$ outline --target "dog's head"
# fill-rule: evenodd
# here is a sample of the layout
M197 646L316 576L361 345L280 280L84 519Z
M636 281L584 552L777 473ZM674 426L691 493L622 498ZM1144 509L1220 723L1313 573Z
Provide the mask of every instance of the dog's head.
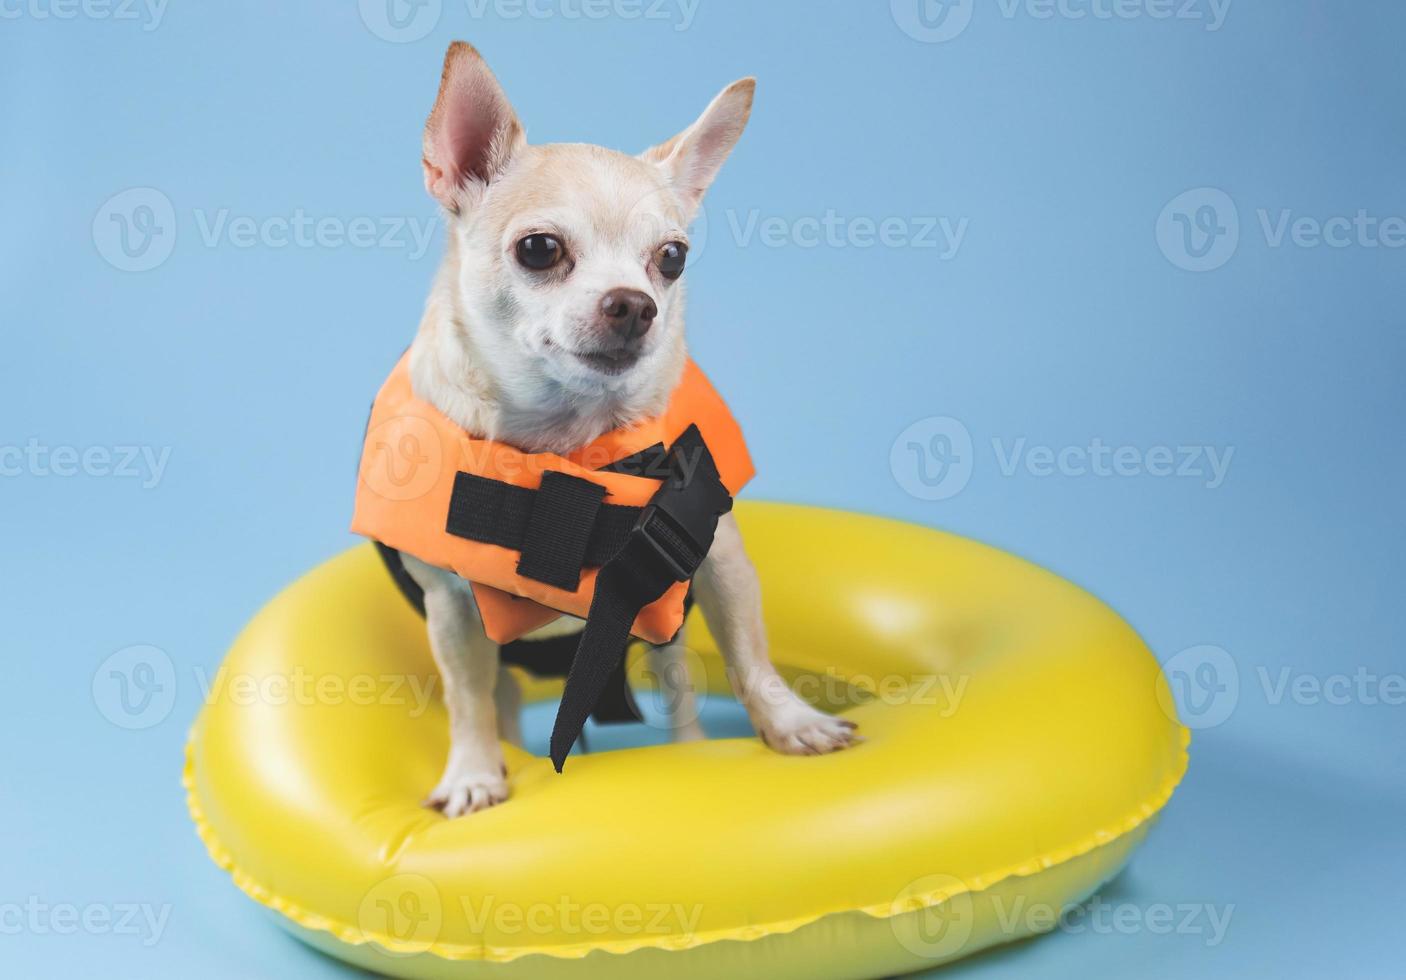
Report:
M451 287L482 369L518 403L553 398L581 404L608 397L627 403L677 377L683 350L683 277L688 249L687 229L708 187L743 130L750 111L755 81L744 78L724 89L690 127L636 157L588 144L529 145L517 116L490 69L472 46L456 41L447 52L439 94L425 129L423 162L426 188L448 211Z

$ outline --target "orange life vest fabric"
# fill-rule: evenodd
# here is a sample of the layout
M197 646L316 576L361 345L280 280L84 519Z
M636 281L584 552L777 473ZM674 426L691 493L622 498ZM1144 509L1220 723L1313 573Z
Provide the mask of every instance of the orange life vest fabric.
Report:
M585 568L574 592L518 575L519 553L508 548L458 537L445 530L456 473L461 471L530 489L538 489L544 472L556 471L589 480L606 488L605 502L643 508L661 485L655 479L616 472L604 472L600 469L659 443L669 447L690 425L697 425L729 493L735 496L755 472L738 424L700 369L690 359L663 415L628 428L611 431L571 454L525 453L507 444L473 437L412 391L407 355L402 357L377 395L369 421L360 464L352 530L436 566L451 570L471 582L488 637L505 644L565 614L586 617L594 592L597 568ZM652 643L666 643L681 625L688 582L679 582L640 612L633 625L633 634Z

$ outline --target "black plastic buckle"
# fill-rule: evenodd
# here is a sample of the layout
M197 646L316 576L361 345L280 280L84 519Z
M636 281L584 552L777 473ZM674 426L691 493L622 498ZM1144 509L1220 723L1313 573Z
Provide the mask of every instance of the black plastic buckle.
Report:
M693 575L701 561L699 557L703 550L690 534L658 504L651 502L643 508L631 534L633 540L648 547L649 553L661 563L675 582L687 581ZM686 554L680 543L691 546L691 551Z

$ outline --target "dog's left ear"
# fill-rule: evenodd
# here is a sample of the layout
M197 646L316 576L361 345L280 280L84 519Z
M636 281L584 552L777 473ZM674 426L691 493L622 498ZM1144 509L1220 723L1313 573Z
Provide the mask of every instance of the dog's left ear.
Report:
M665 170L672 185L684 202L690 216L696 211L706 191L740 137L750 115L755 87L755 78L748 77L734 82L719 93L696 121L687 129L665 142L646 150L640 155L642 159L655 163Z

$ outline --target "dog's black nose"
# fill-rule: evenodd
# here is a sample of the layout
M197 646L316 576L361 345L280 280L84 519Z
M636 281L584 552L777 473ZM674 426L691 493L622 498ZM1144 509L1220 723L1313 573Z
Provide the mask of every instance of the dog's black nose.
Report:
M606 293L602 300L601 309L605 323L614 334L627 341L643 336L650 328L657 313L657 308L653 300L642 291L630 289L615 289Z

